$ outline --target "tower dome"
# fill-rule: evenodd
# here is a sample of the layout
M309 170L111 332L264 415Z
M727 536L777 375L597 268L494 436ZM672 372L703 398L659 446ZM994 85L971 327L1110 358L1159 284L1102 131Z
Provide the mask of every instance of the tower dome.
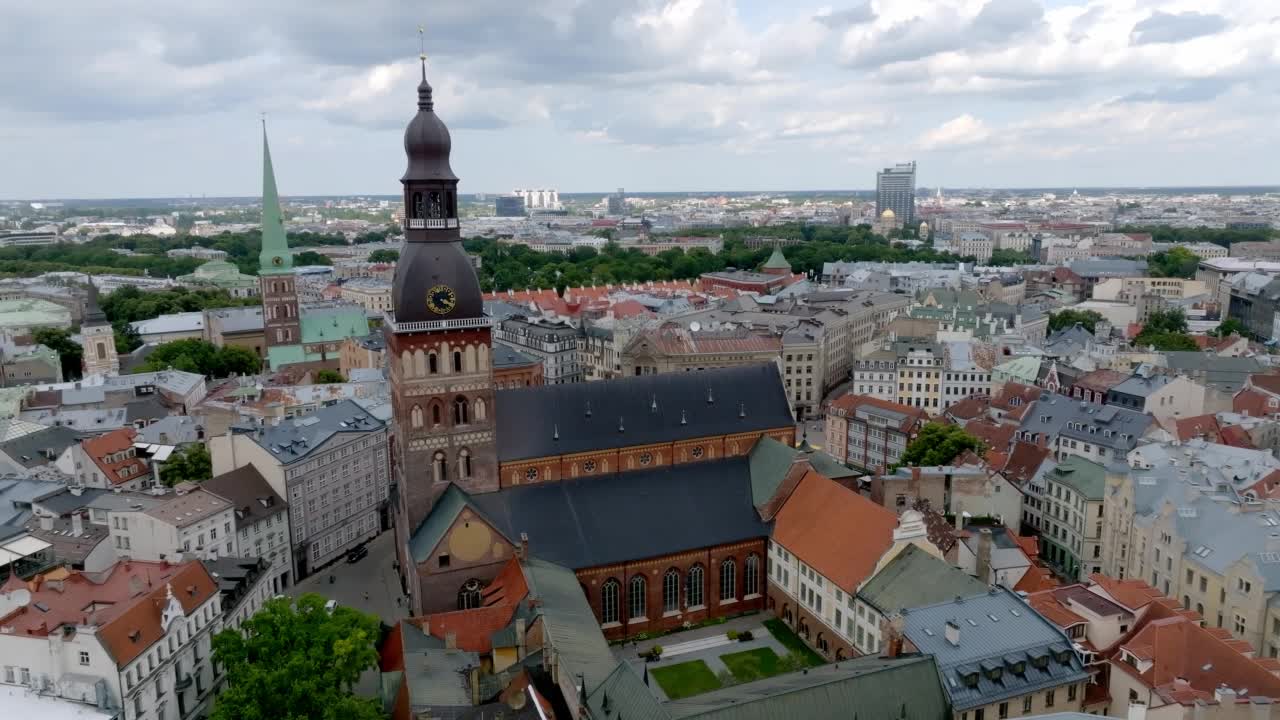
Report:
M890 220L895 219L896 215L892 209L885 209L881 214L881 218L885 220Z
M418 87L418 112L405 130L404 145L407 158L407 168L401 180L458 180L450 167L451 139L449 131L439 116L434 113L433 90L426 78L424 63L422 79Z

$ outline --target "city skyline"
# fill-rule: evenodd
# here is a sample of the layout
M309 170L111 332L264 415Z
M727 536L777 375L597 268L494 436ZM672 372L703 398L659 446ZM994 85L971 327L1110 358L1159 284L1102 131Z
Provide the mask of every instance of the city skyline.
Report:
M462 193L507 192L516 187L556 187L566 194L626 187L640 193L678 188L696 192L872 187L877 168L917 160L920 187L1137 187L1270 185L1277 146L1269 121L1275 109L1273 45L1280 27L1263 1L1202 2L1194 13L1173 2L1091 2L1012 0L777 6L743 0L618 1L583 6L509 7L501 3L440 3L426 12L388 3L349 13L338 7L302 12L284 5L267 9L217 5L145 10L107 4L89 9L37 6L12 8L16 31L5 45L7 105L0 110L0 140L19 173L0 181L0 198L75 198L252 196L257 178L245 170L256 151L259 113L269 114L284 196L386 194L386 179L401 170L398 131L407 118L396 100L416 82L416 26L425 23L430 72L441 114L454 130Z

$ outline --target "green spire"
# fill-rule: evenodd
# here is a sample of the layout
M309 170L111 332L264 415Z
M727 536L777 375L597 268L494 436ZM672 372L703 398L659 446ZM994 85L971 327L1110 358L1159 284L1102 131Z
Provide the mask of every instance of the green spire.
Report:
M791 273L791 264L785 257L780 246L775 245L771 255L763 265L763 269L784 270Z
M289 250L285 232L264 121L263 128L263 158L262 229L262 243L260 255L260 274L278 274L292 271L292 256Z

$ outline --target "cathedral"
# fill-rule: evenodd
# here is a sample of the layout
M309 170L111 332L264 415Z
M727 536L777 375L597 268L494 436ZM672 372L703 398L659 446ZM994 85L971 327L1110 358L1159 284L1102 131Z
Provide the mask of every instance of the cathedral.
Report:
M795 428L776 363L594 382L496 390L493 383L491 319L485 315L477 276L461 245L456 176L450 164L451 137L436 111L424 64L415 114L404 134L407 167L402 177L405 241L392 286L393 313L384 324L393 407L392 498L398 567L414 615L488 607L500 584L493 581L513 557L546 559L574 571L607 636L617 638L764 608L769 508L777 480L765 478L752 450L762 443L792 447Z

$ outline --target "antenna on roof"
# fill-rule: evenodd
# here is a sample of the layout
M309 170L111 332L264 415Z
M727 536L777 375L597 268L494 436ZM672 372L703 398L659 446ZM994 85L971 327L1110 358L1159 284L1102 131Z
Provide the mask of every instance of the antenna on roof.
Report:
M592 415L591 404L587 399L586 404L585 416L589 419Z
M622 434L625 430L623 418L622 416L619 416L618 432Z
M555 424L553 430L553 440L559 441L559 437L558 424Z
M713 390L709 387L707 391L707 404L714 404Z
M740 402L739 415L740 418L746 418L745 406L745 402Z
M683 425L687 425L687 420L686 411L682 409L681 413L681 417L680 424Z
M651 401L651 411L656 413L658 410L658 405L656 399L656 394L653 394Z

